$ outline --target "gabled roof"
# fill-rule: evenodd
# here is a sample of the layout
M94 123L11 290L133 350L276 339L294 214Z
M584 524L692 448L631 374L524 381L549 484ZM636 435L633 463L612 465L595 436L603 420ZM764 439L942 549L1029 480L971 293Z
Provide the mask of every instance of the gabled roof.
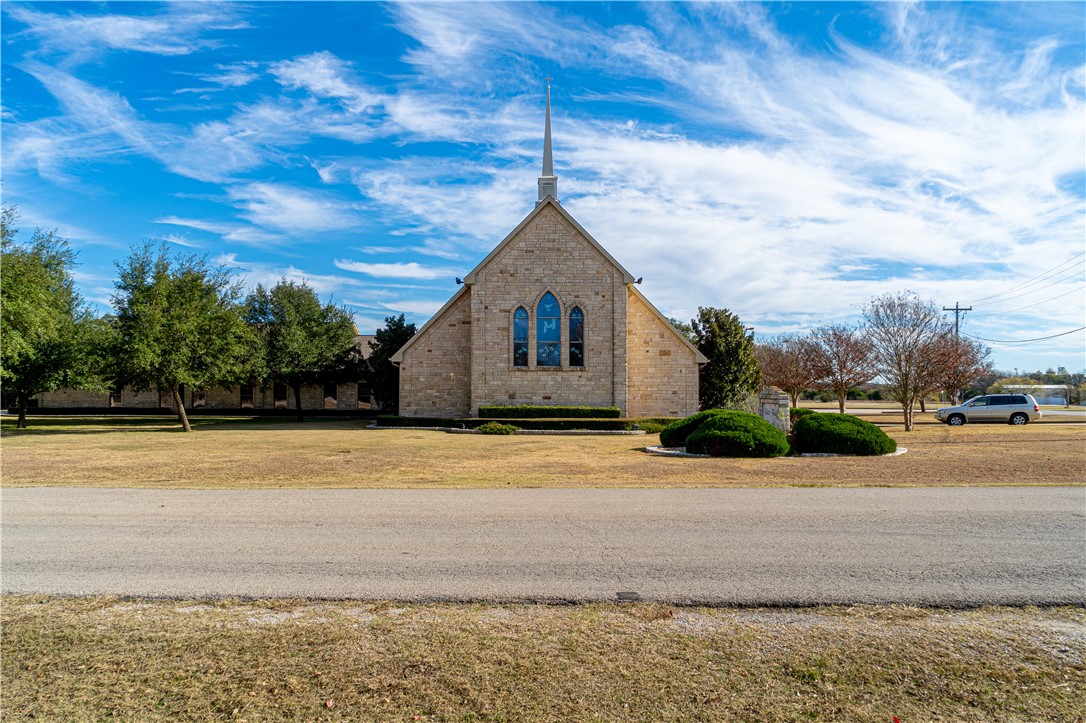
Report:
M436 322L458 299L468 291L467 284L458 289L451 299L442 306L401 348L390 357L390 361L394 364L400 364L402 360L404 352L419 339L423 336L423 332Z
M537 216L546 208L553 208L582 235L586 238L593 247L622 273L624 283L630 283L634 282L634 277L615 259L552 197L549 196L536 205L535 209L488 254L464 279L465 284L474 283L476 274L504 250L519 233Z
M708 358L702 353L680 332L671 323L635 286L631 285L629 287L634 293L665 325L668 328L674 333L679 340L695 354L696 362L700 365L708 363Z

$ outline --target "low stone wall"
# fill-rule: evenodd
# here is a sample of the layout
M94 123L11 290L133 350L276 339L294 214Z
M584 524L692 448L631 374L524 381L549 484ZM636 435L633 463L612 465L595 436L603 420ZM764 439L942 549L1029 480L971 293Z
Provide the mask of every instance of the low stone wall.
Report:
M790 403L788 395L776 387L768 387L759 394L759 415L786 434L790 431Z

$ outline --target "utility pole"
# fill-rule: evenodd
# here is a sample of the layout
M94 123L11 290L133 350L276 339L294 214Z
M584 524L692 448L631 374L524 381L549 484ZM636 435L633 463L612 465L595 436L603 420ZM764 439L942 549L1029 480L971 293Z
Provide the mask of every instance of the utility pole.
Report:
M960 307L957 301L954 307L942 307L942 310L947 311L954 311L955 315L955 334L956 338L959 338L959 315L965 312L972 310L972 307Z

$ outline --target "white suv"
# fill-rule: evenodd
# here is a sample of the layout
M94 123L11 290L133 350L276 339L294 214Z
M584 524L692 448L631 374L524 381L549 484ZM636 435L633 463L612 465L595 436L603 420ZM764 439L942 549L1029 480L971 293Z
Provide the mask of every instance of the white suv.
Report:
M1002 422L1014 425L1023 425L1041 418L1042 414L1035 398L1027 394L992 394L973 398L958 406L938 409L935 413L935 419L953 426L960 426L968 422Z

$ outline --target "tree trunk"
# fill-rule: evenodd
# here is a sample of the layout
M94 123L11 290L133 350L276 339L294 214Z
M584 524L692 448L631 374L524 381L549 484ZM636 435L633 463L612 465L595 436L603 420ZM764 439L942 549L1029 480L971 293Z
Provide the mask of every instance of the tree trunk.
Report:
M797 393L790 394L790 403L792 408L798 408L799 402L800 392L795 392Z
M920 400L920 410L922 413L926 412L925 398L924 395L921 395Z
M191 432L192 430L179 390L179 385L175 382L171 384L171 391L178 414L179 419L185 432Z
M16 399L18 415L17 428L19 430L24 430L27 428L26 417L27 395L23 394L17 394Z
M905 431L911 431L913 424L913 399L910 398L907 402L902 402L905 427Z
M846 408L846 400L847 392L843 393L838 393L837 398L839 406L839 412L844 415Z
M297 420L299 422L304 422L301 401L301 383L297 383L292 385L294 392L296 406Z

